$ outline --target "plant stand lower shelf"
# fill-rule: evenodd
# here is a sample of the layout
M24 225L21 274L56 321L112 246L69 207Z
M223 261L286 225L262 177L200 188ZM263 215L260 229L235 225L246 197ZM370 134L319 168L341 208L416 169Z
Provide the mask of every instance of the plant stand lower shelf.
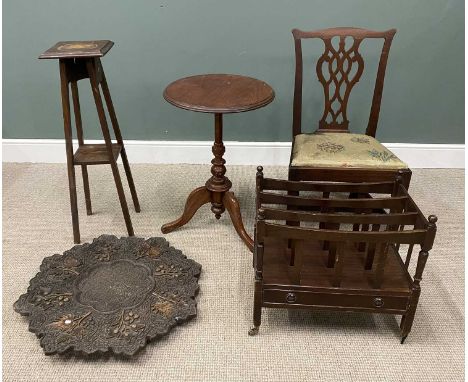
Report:
M198 291L198 279L202 266L188 258L162 238L145 239L133 237L118 238L114 236L102 235L91 243L75 246L61 255L57 254L44 259L39 272L31 281L27 293L22 295L14 305L15 311L29 317L29 330L37 335L46 355L60 353L70 350L87 354L109 351L118 354L133 355L150 341L166 334L174 327L196 316L196 304L195 297Z

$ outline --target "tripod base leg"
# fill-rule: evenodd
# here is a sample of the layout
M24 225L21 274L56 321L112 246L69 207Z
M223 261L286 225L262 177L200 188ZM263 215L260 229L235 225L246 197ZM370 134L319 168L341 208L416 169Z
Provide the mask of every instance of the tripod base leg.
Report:
M192 191L187 199L183 213L181 217L174 221L169 223L164 224L161 228L162 233L166 234L171 232L176 229L188 223L191 219L197 210L203 205L207 203L211 202L211 193L204 185Z

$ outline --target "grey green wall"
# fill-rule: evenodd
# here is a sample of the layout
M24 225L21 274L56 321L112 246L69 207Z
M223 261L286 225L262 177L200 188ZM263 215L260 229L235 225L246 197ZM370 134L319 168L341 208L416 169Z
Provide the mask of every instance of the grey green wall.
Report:
M4 0L3 5L3 138L63 138L59 92L58 64L54 61L37 60L38 54L60 40L112 39L116 44L103 61L121 126L127 139L154 140L210 140L213 136L211 116L177 109L163 101L162 92L167 84L180 77L207 72L239 73L259 78L269 83L276 90L276 100L264 109L225 118L225 139L244 141L290 141L294 65L291 29L295 27L306 30L337 26L358 26L381 30L393 27L398 29L390 54L378 134L380 140L386 142L464 143L464 0L317 0L134 0ZM322 94L315 76L313 58L318 53L319 45L311 46L307 52L312 56L308 66L310 77L304 99L304 123L314 130L320 117ZM363 131L368 114L372 84L370 75L363 77L351 99L349 116L352 130ZM100 138L88 83L83 81L80 85L86 135L90 138ZM378 52L376 45L371 44L363 51L371 56L367 70L374 71Z

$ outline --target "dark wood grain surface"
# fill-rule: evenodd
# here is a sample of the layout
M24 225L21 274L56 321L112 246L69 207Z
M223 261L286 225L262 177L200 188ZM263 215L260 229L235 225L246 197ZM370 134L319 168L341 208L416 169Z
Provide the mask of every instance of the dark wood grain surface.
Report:
M181 108L194 111L210 113L234 113L252 110L265 106L274 99L274 91L269 85L262 81L252 78L239 75L225 74L207 74L188 77L180 79L168 85L164 92L164 98L170 103Z
M40 55L38 59L53 59L76 58L103 57L111 48L114 44L111 40L92 40L90 41L60 41Z
M400 325L402 344L411 330L421 290L420 284L427 260L435 238L437 217L432 214L426 219L405 188L403 176L397 175L393 185L388 181L380 182L333 182L327 181L300 182L263 178L263 167L258 167L256 177L256 201L257 207L253 263L255 272L254 326L248 334L255 335L259 331L262 307L275 308L303 308L395 314L403 316ZM420 248L413 278L410 264L413 251L416 247ZM361 192L355 193L357 186Z

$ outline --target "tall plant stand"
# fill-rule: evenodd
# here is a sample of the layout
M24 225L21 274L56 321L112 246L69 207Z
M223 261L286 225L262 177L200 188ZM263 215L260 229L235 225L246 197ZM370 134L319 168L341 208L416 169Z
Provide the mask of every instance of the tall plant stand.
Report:
M81 165L87 214L92 215L92 210L87 165L110 164L129 236L133 236L134 232L116 160L121 156L136 212L140 212L140 206L123 141L109 89L100 59L112 48L114 42L107 40L98 41L69 41L59 42L39 56L40 59L59 59L61 91L67 163L71 208L74 242L80 244L80 236L75 175L75 166ZM77 81L89 78L104 140L104 144L85 144L84 141ZM78 144L78 149L73 152L70 101L70 86L71 90ZM114 132L116 143L113 143L105 113L100 88L104 97L111 123Z

